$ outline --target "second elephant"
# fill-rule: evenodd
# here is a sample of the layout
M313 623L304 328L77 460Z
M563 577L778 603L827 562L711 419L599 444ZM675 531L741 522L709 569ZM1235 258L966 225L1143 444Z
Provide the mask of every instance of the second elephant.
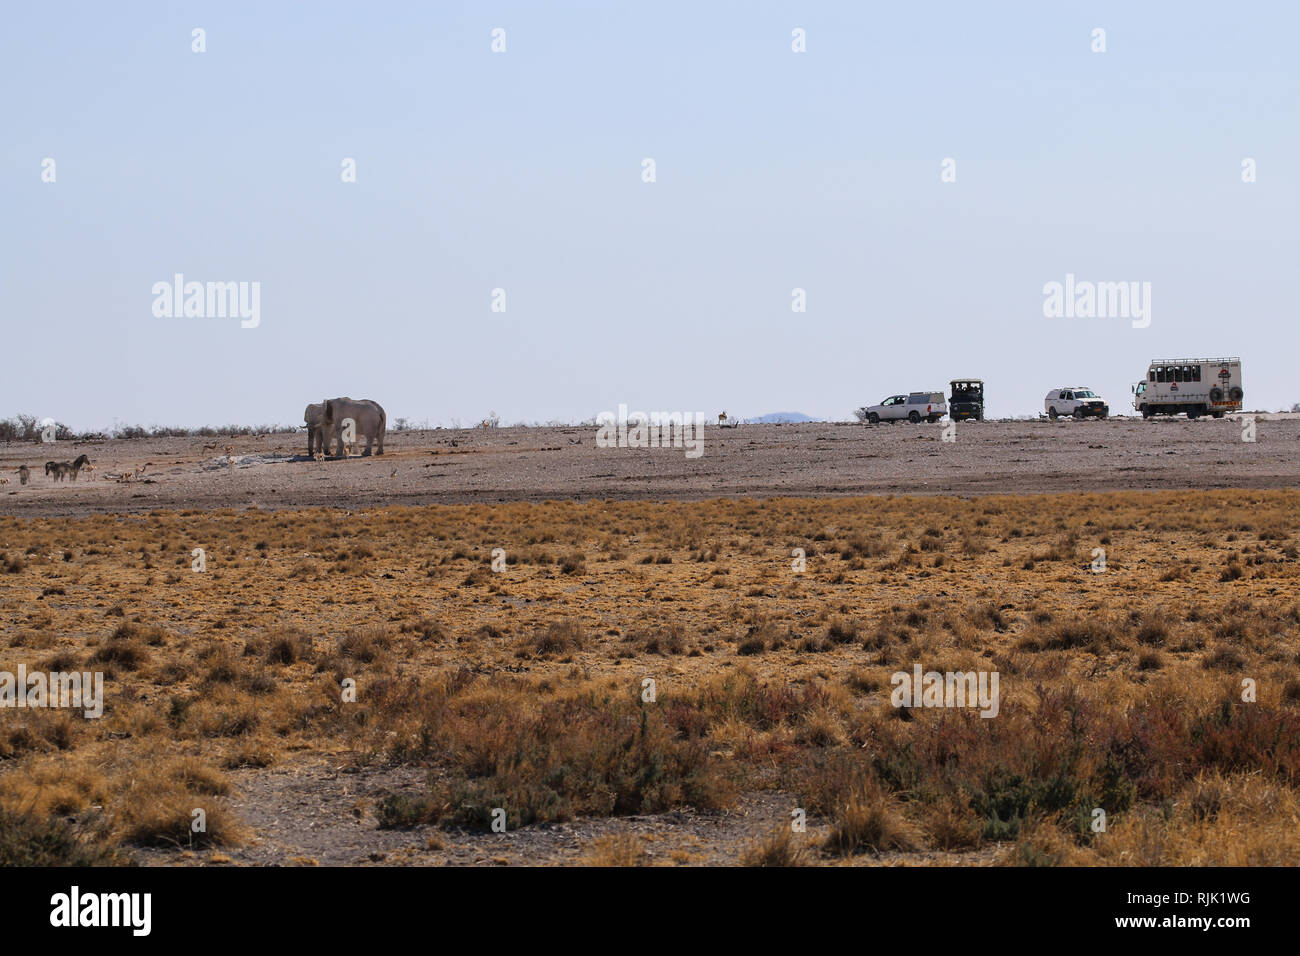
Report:
M314 403L307 406L304 413L304 422L307 428L308 436L308 456L313 457L317 451L323 454L328 454L329 436L324 424L325 403Z
M386 414L382 406L372 400L355 400L346 397L325 400L321 425L324 431L327 453L329 439L337 437L337 455L341 457L345 450L344 431L349 421L353 423L354 440L364 436L367 443L363 455L370 455L372 444L377 444L375 455L382 455L386 428Z

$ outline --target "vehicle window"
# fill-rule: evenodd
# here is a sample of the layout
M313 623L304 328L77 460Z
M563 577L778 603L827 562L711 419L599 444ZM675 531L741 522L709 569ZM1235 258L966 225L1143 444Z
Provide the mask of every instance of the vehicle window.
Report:
M1191 366L1191 381L1196 382L1201 382L1201 366Z
M1166 381L1165 376L1165 371L1164 367L1158 367L1156 370L1156 381L1159 383L1163 383Z
M1155 368L1151 368L1149 371L1148 381L1153 383L1157 381Z
M1075 398L1084 399L1094 398L1095 394L1089 390L1080 390L1075 393Z

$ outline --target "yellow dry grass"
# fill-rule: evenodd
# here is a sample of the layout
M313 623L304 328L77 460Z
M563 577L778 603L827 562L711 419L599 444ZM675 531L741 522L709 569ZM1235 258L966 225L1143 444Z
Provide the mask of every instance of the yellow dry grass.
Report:
M1300 556L1293 524L1300 492L1223 492L1016 497L727 500L676 503L594 502L279 512L189 512L42 520L0 519L0 670L103 670L107 710L99 721L58 710L0 710L0 809L32 816L101 815L107 839L122 845L232 845L249 835L225 805L230 770L271 766L298 752L346 755L362 764L415 761L440 770L424 797L388 806L389 821L481 825L488 801L511 801L511 826L581 815L731 806L737 791L778 788L796 794L829 835L820 855L965 850L1003 843L1008 864L1298 863L1296 774L1300 771ZM890 706L890 675L918 664L933 671L997 670L1003 703L998 718ZM787 843L756 832L747 859L787 860ZM630 861L632 844L615 840L593 851L594 863ZM199 807L209 826L198 840L186 824ZM1094 805L1109 813L1104 834L1087 825ZM1242 680L1254 682L1256 701L1241 702ZM194 549L204 549L205 571L193 571Z

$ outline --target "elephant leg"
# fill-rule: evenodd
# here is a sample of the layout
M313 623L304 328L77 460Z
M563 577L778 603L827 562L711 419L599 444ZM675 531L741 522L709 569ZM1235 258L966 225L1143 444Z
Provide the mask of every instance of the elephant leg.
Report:
M315 426L308 426L308 449L307 454L309 458L314 456L314 442L316 431Z

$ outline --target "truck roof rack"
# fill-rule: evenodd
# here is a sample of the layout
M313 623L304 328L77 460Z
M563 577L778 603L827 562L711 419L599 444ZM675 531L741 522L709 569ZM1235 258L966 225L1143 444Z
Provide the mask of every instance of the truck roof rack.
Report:
M1177 365L1200 364L1212 364L1236 362L1240 363L1240 358L1236 356L1228 356L1230 357L1190 358L1152 359L1148 365Z

